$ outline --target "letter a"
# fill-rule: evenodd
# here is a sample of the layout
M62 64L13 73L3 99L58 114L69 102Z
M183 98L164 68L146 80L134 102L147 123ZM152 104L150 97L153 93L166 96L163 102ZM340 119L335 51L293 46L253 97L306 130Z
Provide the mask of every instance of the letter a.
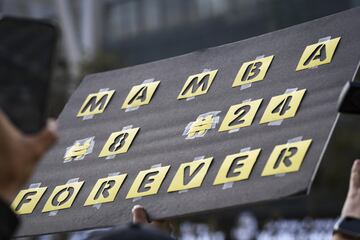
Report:
M140 106L149 104L157 88L160 83L160 81L155 81L157 82L153 82L145 83L132 87L121 108L123 109L139 107Z
M296 68L296 71L298 71L306 69L313 68L320 65L327 64L331 62L336 49L341 38L340 37L307 46L304 51L302 55Z

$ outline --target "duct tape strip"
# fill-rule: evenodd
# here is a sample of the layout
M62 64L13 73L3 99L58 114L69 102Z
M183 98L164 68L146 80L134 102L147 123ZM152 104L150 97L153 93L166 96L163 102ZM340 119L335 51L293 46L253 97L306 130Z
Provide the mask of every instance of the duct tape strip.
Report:
M234 128L236 129L232 129L228 131L229 134L237 132L241 129L239 128ZM250 98L251 99L247 99L243 101L241 102L243 103L249 102L253 99Z
M101 207L102 205L103 204L100 203L92 205L92 207L96 208L98 211Z
M288 88L290 89L286 89L285 93L284 91L285 94L294 92L298 90L298 88Z
M270 122L269 121L268 126L280 126L282 124L283 120L284 119L276 121ZM289 88L285 90L284 94L290 93L294 92L298 90L298 88Z
M224 183L222 187L222 190L231 189L233 186L234 182L226 182L228 183Z
M234 133L239 131L239 128L235 128L237 129L232 129L228 131L229 134Z
M82 120L85 121L83 120L88 120L93 118L95 116L93 115L86 115L88 116L83 116ZM109 90L109 88L103 88L98 91L99 92L104 92Z
M112 154L114 155L110 155L105 158L105 160L110 160L115 158L116 154ZM134 125L129 125L124 127L123 127L121 131L127 130L132 128L133 126Z
M318 39L318 43L322 42L326 42L330 40L331 40L331 36L329 36L322 38Z
M41 182L39 183L33 183L29 185L29 189L35 188L39 188L41 186Z
M59 211L53 211L49 212L48 216L53 217L51 216L56 216L58 212Z
M188 189L184 189L186 190L181 190L177 192L180 194L185 193L189 191Z
M300 136L290 139L288 139L287 143L293 143L297 142L302 141L303 137L304 136Z
M250 83L242 85L241 84L240 90L244 90L249 88L253 85Z
M193 161L195 161L205 159L205 156L198 156L194 158Z
M233 186L234 182L228 182L224 184L223 183L222 190L231 189ZM251 150L251 147L248 147L240 149L240 152L246 152Z
M255 60L257 60L261 59L265 57L265 55L260 55L255 58Z
M251 99L247 99L241 102L244 103L251 102L252 99L250 98Z
M129 112L137 110L141 107L139 106L135 107L130 107L125 109L125 112Z
M146 84L149 83L154 82L155 79L153 78L148 79L144 80L142 84Z
M108 177L116 176L120 175L120 172L115 172L114 173L110 173L109 172Z
M95 118L94 117L94 113L93 115L89 115L83 116L83 120L82 118L83 121L91 119Z
M292 138L287 140L287 144L292 143L293 143L297 142L302 141L303 137L304 136L297 136L299 137ZM281 174L278 174L274 176L276 177L283 177L287 174L285 173Z
M162 166L162 164L160 163L158 164L152 165L151 168L158 168Z
M79 178L71 178L73 179L69 179L66 183L67 184L77 182L79 181ZM50 211L48 215L51 216L56 216L58 212L58 210L54 211Z
M251 150L251 147L248 147L240 149L240 152L246 152Z
M87 116L83 116L82 120L85 121L86 120L93 119L94 115L85 115Z
M134 126L132 125L128 125L124 127L123 126L122 130L127 130L132 128Z
M69 179L66 183L66 184L78 182L79 180L79 178L71 178L73 179Z

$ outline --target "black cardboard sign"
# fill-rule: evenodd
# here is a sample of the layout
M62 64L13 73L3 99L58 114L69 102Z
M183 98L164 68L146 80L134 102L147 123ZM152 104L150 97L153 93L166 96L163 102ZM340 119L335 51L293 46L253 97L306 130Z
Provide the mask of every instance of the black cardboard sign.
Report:
M24 188L12 205L22 215L23 223L17 235L22 236L112 226L130 222L131 208L136 204L142 204L153 218L169 218L267 200L273 200L308 192L337 118L336 102L345 82L351 80L358 66L360 50L360 8L347 11L289 28L242 41L142 65L87 76L72 96L59 117L60 138L58 143L41 162L29 188Z

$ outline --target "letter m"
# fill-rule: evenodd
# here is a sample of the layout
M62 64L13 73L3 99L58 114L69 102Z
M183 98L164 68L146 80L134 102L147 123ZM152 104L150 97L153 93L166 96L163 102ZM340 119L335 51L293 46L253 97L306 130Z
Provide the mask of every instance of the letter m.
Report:
M111 91L106 91L95 93L89 94L85 101L84 102L77 115L77 117L81 117L91 115L98 114L104 112L105 109L113 95L115 91L116 90L109 90Z
M178 97L178 99L184 99L197 96L199 95L206 94L212 83L216 75L218 70L212 70L214 71L209 71L189 76Z

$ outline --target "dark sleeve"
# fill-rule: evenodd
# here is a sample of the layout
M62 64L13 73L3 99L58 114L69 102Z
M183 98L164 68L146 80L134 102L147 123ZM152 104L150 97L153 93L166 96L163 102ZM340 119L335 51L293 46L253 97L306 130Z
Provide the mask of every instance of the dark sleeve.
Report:
M144 226L136 224L130 224L128 227L116 230L111 230L106 233L100 233L92 236L87 239L89 240L120 240L118 239L125 240L174 240L174 238L148 226Z
M0 200L0 240L5 240L10 239L13 235L19 223L18 217L15 214L10 208L8 204L6 203L1 199Z

